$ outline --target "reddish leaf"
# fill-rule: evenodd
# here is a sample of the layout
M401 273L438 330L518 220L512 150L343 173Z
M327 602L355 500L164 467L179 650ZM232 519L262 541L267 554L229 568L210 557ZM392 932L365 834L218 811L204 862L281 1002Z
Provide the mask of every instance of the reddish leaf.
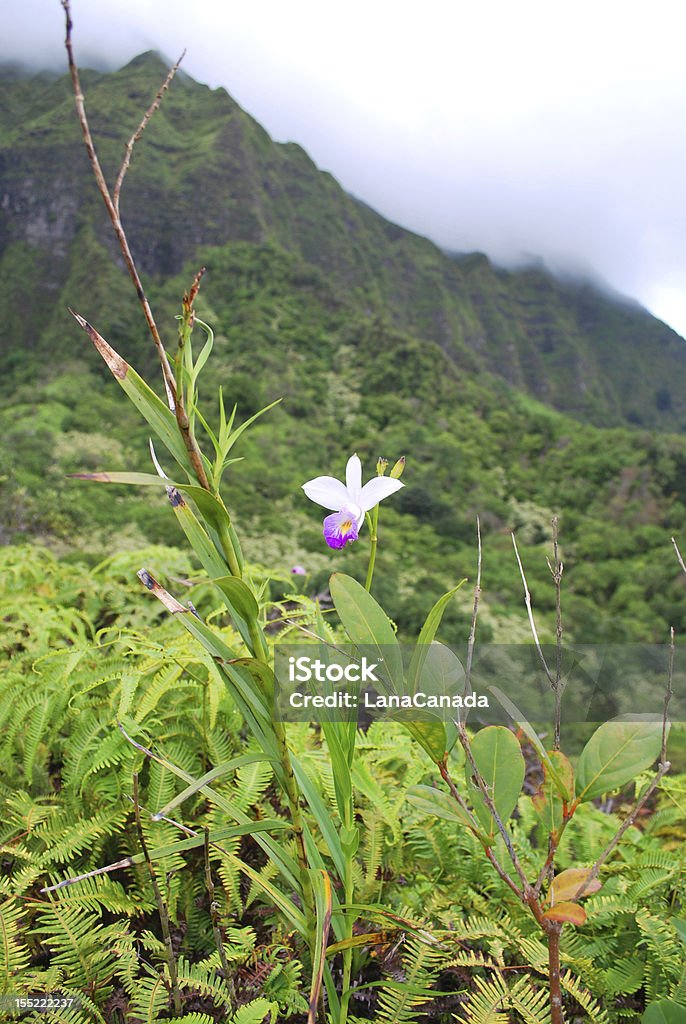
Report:
M553 878L548 896L549 902L554 905L577 898L577 893L588 877L591 869L585 868L568 868ZM598 891L601 887L601 882L594 878L589 882L582 895L586 896Z
M586 920L587 916L583 907L575 903L566 901L558 903L544 912L543 917L549 920L560 922L567 922L576 925L582 925Z

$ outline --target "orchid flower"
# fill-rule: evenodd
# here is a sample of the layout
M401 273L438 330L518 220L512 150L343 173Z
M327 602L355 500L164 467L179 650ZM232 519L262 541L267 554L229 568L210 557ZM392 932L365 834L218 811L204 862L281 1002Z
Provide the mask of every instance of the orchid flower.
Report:
M310 500L335 513L324 518L323 529L324 538L329 547L339 549L357 538L366 514L382 500L398 490L404 485L397 479L378 475L362 486L362 469L359 457L354 453L347 462L345 484L334 477L322 476L312 479L301 486Z

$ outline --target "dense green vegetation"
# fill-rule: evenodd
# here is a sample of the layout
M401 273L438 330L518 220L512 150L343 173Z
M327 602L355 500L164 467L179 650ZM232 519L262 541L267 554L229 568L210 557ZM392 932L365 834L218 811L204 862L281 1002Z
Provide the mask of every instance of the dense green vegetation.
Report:
M179 832L169 821L150 821L147 815L163 809L187 786L178 770L197 776L242 755L259 755L212 660L133 580L141 560L172 589L194 569L177 550L160 547L112 557L95 568L58 562L45 548L27 547L2 551L0 611L5 628L0 653L3 746L0 912L4 928L0 988L14 992L58 991L79 998L78 1008L55 1019L76 1024L171 1019L162 936L149 877L140 863L88 879L45 897L40 888L140 853L130 794L132 773L140 771L144 834L152 851L178 842ZM456 1012L485 1013L484 1006L515 986L512 1007L527 1021L544 1019L545 950L534 925L502 881L482 863L474 836L407 799L408 788L432 782L431 766L401 726L386 721L358 736L354 779L360 842L355 874L359 901L384 906L397 916L396 924L372 916L362 927L375 935L357 960L359 990L351 1020L448 1022ZM603 889L585 901L589 918L583 929L563 929L563 959L571 1020L636 1021L647 1001L684 997L683 865L686 776L668 778L650 815L630 829L604 875ZM308 983L298 942L263 887L274 882L274 868L252 839L238 835L212 849L212 871L229 977L222 978L211 919L202 850L171 851L154 861L169 909L186 1021L235 1020L236 1024L260 1024L270 1012L279 1020L303 1021ZM254 820L288 819L268 766L258 759L222 774L208 798L199 792L165 815L196 831L230 829L240 812ZM590 862L622 819L630 792L603 810L586 803L569 828L560 868ZM290 726L290 740L332 822L338 819L331 764L318 727ZM526 747L528 782L512 832L527 864L537 862L537 818L531 798L538 781L535 751ZM207 584L197 584L188 592L203 617L223 622ZM429 945L411 930L430 927L441 944ZM117 723L138 743L154 751L154 761L128 742ZM256 873L252 880L241 873L240 860ZM458 778L461 759L455 752L452 765Z
M451 260L425 241L391 225L347 196L295 146L278 146L220 90L215 93L181 76L138 148L124 191L125 221L170 348L178 299L201 260L208 268L198 311L217 331L213 370L244 418L276 398L282 399L240 450L259 483L247 489L243 463L234 466L225 495L255 554L281 571L305 563L313 593L325 586L327 568L313 510L298 487L316 473L341 473L347 454L357 449L370 471L378 456L408 456L407 488L389 511L389 532L381 551L386 591L400 597L394 611L403 628L418 629L426 591L443 588L457 575L473 575L476 513L487 537L484 622L500 640L518 636L520 599L508 532L517 529L543 611L550 605L542 548L552 515L559 514L566 573L568 629L575 639L663 639L670 625L683 627L685 590L668 539L683 528L686 499L686 444L683 437L638 427L683 427L683 342L641 311L604 297L589 286L560 285L540 271L497 273L482 256ZM66 79L6 73L3 119L3 290L1 298L0 537L7 543L35 537L64 552L76 548L96 561L112 548L178 540L157 494L124 499L121 491L102 492L67 478L69 472L146 467L146 432L115 390L65 308L77 308L143 373L155 364L126 275L119 266L82 149ZM114 75L85 75L89 107L106 168L113 174L127 130L159 83L160 62L148 54ZM447 626L450 639L463 639L468 613L458 605ZM338 558L346 571L361 571L354 549ZM585 416L579 421L539 403L539 398Z
M199 314L218 327L213 371L243 418L279 397L283 400L246 437L238 453L246 459L229 470L225 496L255 555L281 572L299 563L309 568L312 593L323 587L331 564L323 549L317 512L299 491L303 480L320 473L341 474L349 452L358 451L369 475L378 455L407 457L406 488L387 511L388 530L379 551L388 594L394 593L396 620L409 631L418 628L427 597L459 575L473 576L475 561L475 516L479 514L486 539L484 622L501 641L520 635L511 619L522 623L520 590L509 538L510 529L517 530L542 612L552 607L544 551L553 514L559 514L566 575L568 631L576 640L663 640L672 624L678 631L685 622L686 592L669 540L682 529L686 514L686 440L679 436L585 425L508 390L501 381L465 375L435 344L402 334L380 318L369 319L336 303L324 277L280 249L244 244L207 251L213 275ZM31 535L99 557L113 546L179 541L159 494L97 489L67 476L77 471L149 469L146 429L101 371L76 326L65 324L73 349L82 353L18 386L0 414L3 476L0 515L7 542ZM353 546L336 557L345 571L364 571ZM463 640L468 611L452 613L450 639ZM169 295L181 293L183 277L164 286Z
M395 648L398 638L464 642L472 615L472 588L452 589L476 571L476 517L481 521L484 557L478 640L530 642L510 532L516 531L544 640L556 631L550 520L560 521L565 637L582 642L664 640L686 625L686 585L670 543L686 514L686 437L686 405L682 341L638 309L536 272L498 273L482 257L450 258L350 199L295 146L277 147L227 96L180 78L133 164L128 225L160 321L175 340L174 314L201 257L209 269L196 310L218 333L196 396L188 304L178 346L169 342L179 403L195 420L206 460L197 471L171 416L127 366L119 381L137 406L132 409L62 305L77 307L147 378L155 362L86 180L64 81L9 75L2 121L6 280L0 422L0 731L3 737L0 993L59 992L77 1001L49 1018L69 1024L166 1020L353 1024L459 1020L471 1024L594 1022L677 1020L685 1010L683 731L616 722L575 734L569 760L512 711L513 726L468 731L455 722L282 724L274 713L272 644L304 627L335 651L341 643ZM354 450L373 477L378 456L408 457L403 489L383 504L373 591L365 541L335 553L323 546L320 514L301 493L305 478L342 474ZM116 164L112 124L133 121L157 84L158 61L147 54L114 76L85 75L105 158ZM150 471L148 435L175 487L127 489L73 479L75 473ZM240 407L234 428L280 398L245 434L232 434L217 403L215 383Z

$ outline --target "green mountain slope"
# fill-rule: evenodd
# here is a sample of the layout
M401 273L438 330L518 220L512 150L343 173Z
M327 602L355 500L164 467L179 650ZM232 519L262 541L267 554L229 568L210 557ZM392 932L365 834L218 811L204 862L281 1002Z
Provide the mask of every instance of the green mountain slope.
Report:
M222 90L212 90L180 75L135 153L123 200L127 228L142 270L156 280L178 272L187 261L209 262L206 248L239 241L280 247L321 271L339 300L388 318L396 328L437 343L462 370L494 373L547 404L600 424L629 422L664 429L686 428L686 344L672 331L637 306L609 299L589 285L564 285L539 270L510 273L495 269L484 256L451 259L428 241L390 223L347 194L295 144L278 145ZM64 353L53 311L81 290L92 314L110 312L123 337L131 326L118 287L109 302L110 280L98 262L97 245L117 259L107 224L90 181L67 78L25 77L7 71L1 81L5 105L0 120L0 172L3 199L0 211L1 269L6 286L0 299L3 356L8 347ZM85 73L88 106L105 167L113 175L124 143L164 76L163 61L149 52L114 74ZM85 282L78 279L85 261L96 259Z
M310 593L323 589L333 567L359 575L365 568L361 543L334 554L323 547L320 510L305 500L299 485L319 473L341 475L349 453L358 451L370 476L378 456L407 455L406 488L383 505L376 588L406 636L417 628L435 595L474 570L474 519L480 514L485 540L482 638L523 639L529 635L508 531L517 529L543 629L553 621L554 595L546 562L552 514L561 515L567 635L578 640L663 639L669 626L686 627L686 587L668 540L686 521L686 437L645 428L679 428L686 422L683 340L635 306L611 301L589 286L560 283L538 270L512 274L494 269L482 255L456 258L386 221L347 195L295 145L277 146L228 96L181 77L137 148L122 199L123 215L169 348L173 346L180 297L201 262L207 266L198 313L218 331L209 381L221 384L244 418L280 396L284 400L240 444L241 461L230 471L226 497L252 557L286 578L293 564L306 565ZM66 476L81 470L150 469L146 431L65 309L68 304L84 315L140 370L156 375L154 353L89 171L65 78L7 76L0 122L0 271L0 543L38 537L61 551L96 560L116 548L135 548L145 542L181 543L163 495L84 484ZM124 144L163 78L163 65L146 54L115 75L83 74L87 103L107 174L114 175ZM446 616L445 638L463 641L471 615L466 589Z

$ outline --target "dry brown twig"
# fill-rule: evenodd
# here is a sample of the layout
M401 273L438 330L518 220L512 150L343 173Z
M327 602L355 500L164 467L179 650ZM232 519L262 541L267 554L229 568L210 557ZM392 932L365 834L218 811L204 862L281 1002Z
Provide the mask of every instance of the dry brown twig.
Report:
M110 192L97 153L90 129L77 65L74 56L71 36L73 27L70 8L70 0L61 0L65 16L66 35L65 42L77 113L85 145L98 187L114 229L127 268L132 279L160 360L169 407L174 410L176 393L174 377L149 303L138 272L119 214L119 195L124 177L128 168L134 143L139 138L159 103L175 72L179 62L173 68L158 95L127 145L124 159L117 177L114 197Z
M524 598L531 631L537 652L543 668L553 690L555 690L556 686L555 678L551 673L546 661L539 638L532 607L531 596L516 542L515 534L513 532L511 536L517 562L524 589Z
M125 153L112 193L112 199L114 210L119 218L119 203L122 184L129 167L134 146L141 137L149 121L160 105L163 97L175 76L186 53L185 48L181 55L172 67L150 106L145 113L138 127L126 144Z
M680 551L675 538L671 536L671 541L674 547L677 558L682 569L685 574L686 572L686 565Z
M211 490L199 448L195 439L183 401L183 396L177 393L176 381L149 302L146 295L119 213L119 203L122 184L130 165L133 149L161 102L179 67L185 51L170 71L135 131L128 140L113 191L109 190L91 133L77 65L73 54L70 0L61 0L65 16L66 31L65 42L77 113L85 145L98 188L108 213L126 265L132 280L159 357L169 408L173 411L198 483L206 490ZM189 323L192 328L192 302L196 296L203 270L196 277L186 298L191 304Z
M553 564L546 559L555 587L556 597L556 664L554 689L555 699L554 750L560 751L561 702L563 687L561 682L562 678L562 637L563 633L561 603L561 584L564 567L559 555L558 517L553 515L552 524L553 546Z

